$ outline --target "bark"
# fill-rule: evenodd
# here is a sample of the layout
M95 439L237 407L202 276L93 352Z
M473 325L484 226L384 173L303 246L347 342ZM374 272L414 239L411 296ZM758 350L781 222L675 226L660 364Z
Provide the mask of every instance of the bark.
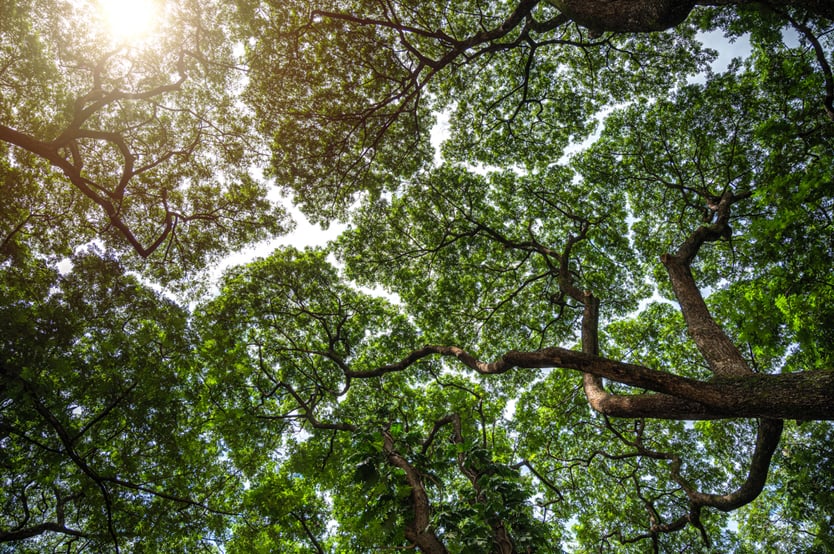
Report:
M762 420L759 424L755 448L746 480L737 490L726 494L709 494L690 490L686 491L693 507L708 506L727 512L737 509L754 500L762 491L767 479L771 459L778 445L783 427L783 422L779 420Z
M754 374L736 347L711 316L692 275L690 264L705 243L725 239L731 232L729 224L731 206L750 194L728 192L716 199L715 223L697 228L674 254L667 254L662 259L668 271L690 334L714 373L714 379L707 381L692 379L638 365L607 359L599 355L598 338L599 300L589 291L582 291L574 284L570 266L572 246L585 239L589 223L578 218L580 233L569 238L561 255L549 250L544 253L550 258L557 258L560 291L583 306L581 338L582 352L555 347L529 352L509 351L495 361L487 362L456 346L429 345L414 351L398 362L366 371L353 371L345 368L345 375L350 378L378 377L390 372L403 371L422 358L434 355L451 356L481 374L501 374L515 367L534 368L563 368L582 372L585 394L594 410L613 417L697 420L704 419L747 418L807 419L834 420L834 371L820 371L778 375ZM614 395L604 390L603 378L658 394Z
M401 455L395 450L393 438L388 431L383 431L383 448L390 463L404 471L406 475L406 480L411 490L411 501L414 514L413 520L407 524L404 534L407 539L412 542L423 552L427 554L446 554L447 550L432 530L430 524L431 506L420 473Z
M709 409L701 404L665 394L618 395L607 392L604 387L602 377L591 373L583 373L583 389L590 406L597 412L613 417L634 418L656 418L688 420L710 419L712 415ZM569 294L582 301L584 306L583 311L581 341L583 352L590 356L599 356L598 333L599 309L599 300L588 291L580 292L569 287L565 287Z
M708 381L695 380L643 367L558 348L529 353L512 353L510 358L520 367L559 367L577 370L624 384L650 390L702 405L707 416L696 419L735 418L750 418L809 419L834 420L834 371L815 371L786 374L753 374L741 377L719 378ZM651 417L668 419L667 415L658 409L653 415L642 415L623 413L619 417Z
M715 376L744 376L752 373L746 362L734 344L713 319L693 278L688 260L682 257L667 254L661 260L666 268L690 335Z
M808 420L834 420L834 371L813 371L784 374L752 374L735 377L717 377L707 382L645 367L563 348L555 347L534 351L510 351L492 362L483 361L457 346L429 345L411 353L401 362L365 372L351 371L350 376L354 378L377 377L386 373L404 370L419 359L435 355L455 357L466 366L482 374L501 374L516 368L557 368L574 370L627 385L662 394L656 395L646 394L635 396L605 395L615 398L615 406L622 408L622 413L605 413L622 417L645 417L663 419L699 419L770 418ZM625 408L630 405L639 407L640 411L632 412ZM665 411L674 405L676 399L678 403L673 414Z
M58 533L76 537L86 537L87 535L78 530L69 528L58 522L45 522L36 525L4 532L0 532L0 543L21 541L47 533Z
M596 32L648 32L668 30L682 23L696 5L713 6L754 4L769 5L774 7L802 9L813 15L828 19L834 19L834 4L829 0L786 0L766 2L754 2L749 0L598 0L550 0L563 14L578 24Z
M703 420L724 419L726 417L713 411L705 405L664 394L656 394L648 393L631 395L611 394L604 390L601 380L589 374L584 374L583 383L585 394L590 406L597 412L611 417L624 418L646 418L688 421L697 420Z
M576 23L594 31L633 32L662 31L673 27L684 21L696 3L692 0L551 0L552 4Z
M700 419L701 412L712 415L726 414L725 409L738 410L766 397L769 401L755 409L764 409L759 422L755 448L746 480L737 490L724 494L703 493L690 485L680 474L681 460L677 455L652 452L644 448L641 437L636 443L627 443L637 447L640 454L671 460L675 479L686 492L690 505L689 513L668 524L654 522L649 534L643 537L655 540L657 534L678 531L689 523L699 530L705 543L709 546L709 536L700 520L701 507L709 506L725 511L735 510L758 497L766 482L771 459L781 437L784 414L778 414L778 398L809 400L805 393L811 390L822 391L821 397L811 401L810 409L820 401L825 407L832 404L834 389L834 372L807 375L824 380L815 387L789 383L778 391L772 390L763 393L755 375L734 344L714 320L705 303L691 271L691 265L704 243L729 238L732 232L729 222L732 204L748 195L728 191L715 200L714 224L697 228L674 254L666 254L661 259L667 270L689 332L719 382L702 383L700 387L691 383L678 382L667 389L650 385L644 387L663 393L659 395L642 394L635 396L613 395L604 390L602 374L586 369L583 375L584 390L592 409L607 415L622 417L653 417L653 410L663 409L660 418L683 412ZM583 356L599 359L598 327L599 323L599 300L589 291L580 292L574 285L568 265L570 249L582 236L569 239L560 260L560 289L583 305L581 340ZM738 390L738 385L747 385L748 390ZM809 410L799 408L798 413L807 414Z
M105 91L101 89L101 77L112 54L107 54L96 63L93 69L95 86L87 93L75 99L72 120L53 140L42 140L19 130L0 124L0 140L28 151L46 161L59 170L81 193L99 206L107 216L111 225L117 229L142 258L147 258L169 238L174 231L176 219L184 219L170 211L166 204L163 228L154 241L148 245L144 245L121 216L122 203L129 182L139 173L150 170L173 157L173 152L163 153L155 160L141 168L135 168L136 156L131 150L123 133L88 129L84 127L96 114L119 102L132 101L150 101L180 90L186 78L182 72L170 83L135 92L117 90ZM80 153L79 140L94 140L113 148L122 158L118 185L110 191L101 183L96 183L87 179L83 170L84 160Z
M749 375L752 371L734 344L714 320L705 303L691 271L691 264L705 243L728 239L733 234L729 224L731 209L734 203L750 195L747 193L737 195L731 191L726 191L717 201L715 208L715 221L712 225L701 226L693 232L674 254L666 254L660 258L666 269L686 323L688 331L702 355L715 375L721 377Z

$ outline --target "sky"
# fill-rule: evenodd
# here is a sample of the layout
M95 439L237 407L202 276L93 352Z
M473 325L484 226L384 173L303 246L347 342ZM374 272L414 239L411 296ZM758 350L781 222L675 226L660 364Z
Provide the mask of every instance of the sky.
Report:
M743 58L748 56L751 52L751 46L747 37L743 36L732 42L728 41L721 32L714 31L707 33L699 33L698 37L706 47L712 48L718 52L719 56L712 64L712 68L714 72L721 72L725 71L733 59L739 57Z

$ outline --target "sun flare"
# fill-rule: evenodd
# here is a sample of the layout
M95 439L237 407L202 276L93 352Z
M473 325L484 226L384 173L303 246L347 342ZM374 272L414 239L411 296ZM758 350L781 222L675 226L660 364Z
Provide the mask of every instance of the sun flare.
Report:
M108 32L115 42L134 42L148 37L153 31L158 23L160 9L158 1L153 0L97 0Z

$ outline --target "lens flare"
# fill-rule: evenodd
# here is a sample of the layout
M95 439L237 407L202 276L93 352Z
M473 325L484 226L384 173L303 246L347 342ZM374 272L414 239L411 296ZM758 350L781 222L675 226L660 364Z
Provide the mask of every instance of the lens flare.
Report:
M158 23L160 8L158 3L153 0L99 0L99 6L107 29L113 40L120 43L132 43L148 37L154 30Z

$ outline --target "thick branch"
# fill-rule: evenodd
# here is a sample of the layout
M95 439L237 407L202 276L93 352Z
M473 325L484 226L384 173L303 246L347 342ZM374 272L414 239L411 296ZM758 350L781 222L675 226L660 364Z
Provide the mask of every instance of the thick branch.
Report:
M646 394L632 395L610 394L603 386L603 376L585 372L583 376L583 386L586 397L591 407L599 413L614 417L641 418L639 417L688 420L713 419L719 416L701 403L669 394ZM580 234L570 237L559 259L559 284L561 291L583 305L581 336L582 352L590 356L599 357L598 327L600 301L589 291L582 291L574 283L569 264L571 252L575 244L584 240L589 228L589 222L572 217L580 222Z
M609 359L559 347L553 347L530 352L510 351L492 362L484 362L459 347L430 345L414 351L397 363L366 371L350 371L345 374L353 378L368 378L405 370L420 359L435 355L454 357L466 366L482 374L502 374L514 368L559 368L579 371L637 388L649 390L685 401L681 406L691 410L693 419L742 418L758 417L765 418L834 420L834 371L814 371L785 374L750 374L742 377L724 378L706 382L688 378L634 364ZM617 417L647 417L670 419L666 413L659 409L647 414L620 413ZM635 405L647 409L656 401L659 407L668 407L671 400L648 396L659 400L644 400Z
M661 261L665 266L686 323L688 331L702 355L715 375L721 377L743 376L753 373L735 345L715 321L709 311L692 274L690 265L704 243L718 240L728 237L732 231L729 225L730 209L733 203L747 195L737 196L728 190L721 198L716 209L716 222L708 226L702 226L692 233L675 254L666 254L661 257Z
M688 263L678 257L667 254L660 259L666 268L687 327L688 332L712 371L717 376L743 376L752 373L738 349L712 317L696 284Z
M686 421L722 419L728 416L715 411L700 403L665 394L644 393L635 395L613 394L604 390L602 379L586 373L583 377L583 383L585 394L590 406L597 412L611 417L626 418L649 418Z
M761 3L754 0L548 0L563 13L579 24L595 31L628 32L646 32L661 31L675 27L685 20L695 5L740 5ZM802 8L817 16L834 19L834 8L829 0L779 0L775 1L761 2L767 5Z
M687 493L693 506L710 506L726 512L734 510L749 503L759 496L766 482L771 460L780 440L783 424L782 420L764 419L759 422L755 448L746 480L736 491L726 494L707 494L687 489Z
M101 75L107 63L117 52L113 51L101 57L93 69L94 85L88 93L75 99L73 120L53 141L43 141L20 131L0 124L0 140L4 141L35 154L59 169L82 194L101 207L108 217L111 225L120 232L135 251L143 258L150 256L174 231L176 218L167 208L163 228L149 246L143 244L121 217L119 203L123 197L129 181L138 174L154 167L170 157L170 153L138 170L133 169L136 159L122 133L87 129L81 128L95 113L114 103L127 100L146 101L180 90L186 79L181 58L177 67L178 77L173 82L136 92L118 90L104 91L101 87ZM87 138L113 145L121 154L123 161L117 187L111 191L101 184L90 181L82 173L84 162L78 147L79 138ZM61 149L69 149L72 159L64 158Z
M662 31L673 27L684 21L695 4L694 0L550 0L560 11L578 24L598 32L608 31L617 32L643 32Z
M166 212L164 227L152 244L148 246L143 245L130 228L122 219L117 208L111 200L94 190L95 185L83 176L80 167L61 156L58 151L60 149L53 144L38 140L24 133L0 124L0 140L24 149L42 158L60 170L81 193L101 207L107 215L111 224L119 231L138 254L144 258L149 256L169 237L174 227L174 217L170 212Z
M395 450L393 438L388 431L383 431L383 449L390 463L404 471L408 484L411 489L411 499L414 515L413 520L406 526L405 537L416 544L421 551L427 554L446 554L447 550L432 530L430 524L431 507L420 473L401 455Z
M76 537L85 537L86 535L80 531L70 528L57 522L45 522L43 523L11 531L0 531L0 543L20 541L41 535L48 532L59 533Z

